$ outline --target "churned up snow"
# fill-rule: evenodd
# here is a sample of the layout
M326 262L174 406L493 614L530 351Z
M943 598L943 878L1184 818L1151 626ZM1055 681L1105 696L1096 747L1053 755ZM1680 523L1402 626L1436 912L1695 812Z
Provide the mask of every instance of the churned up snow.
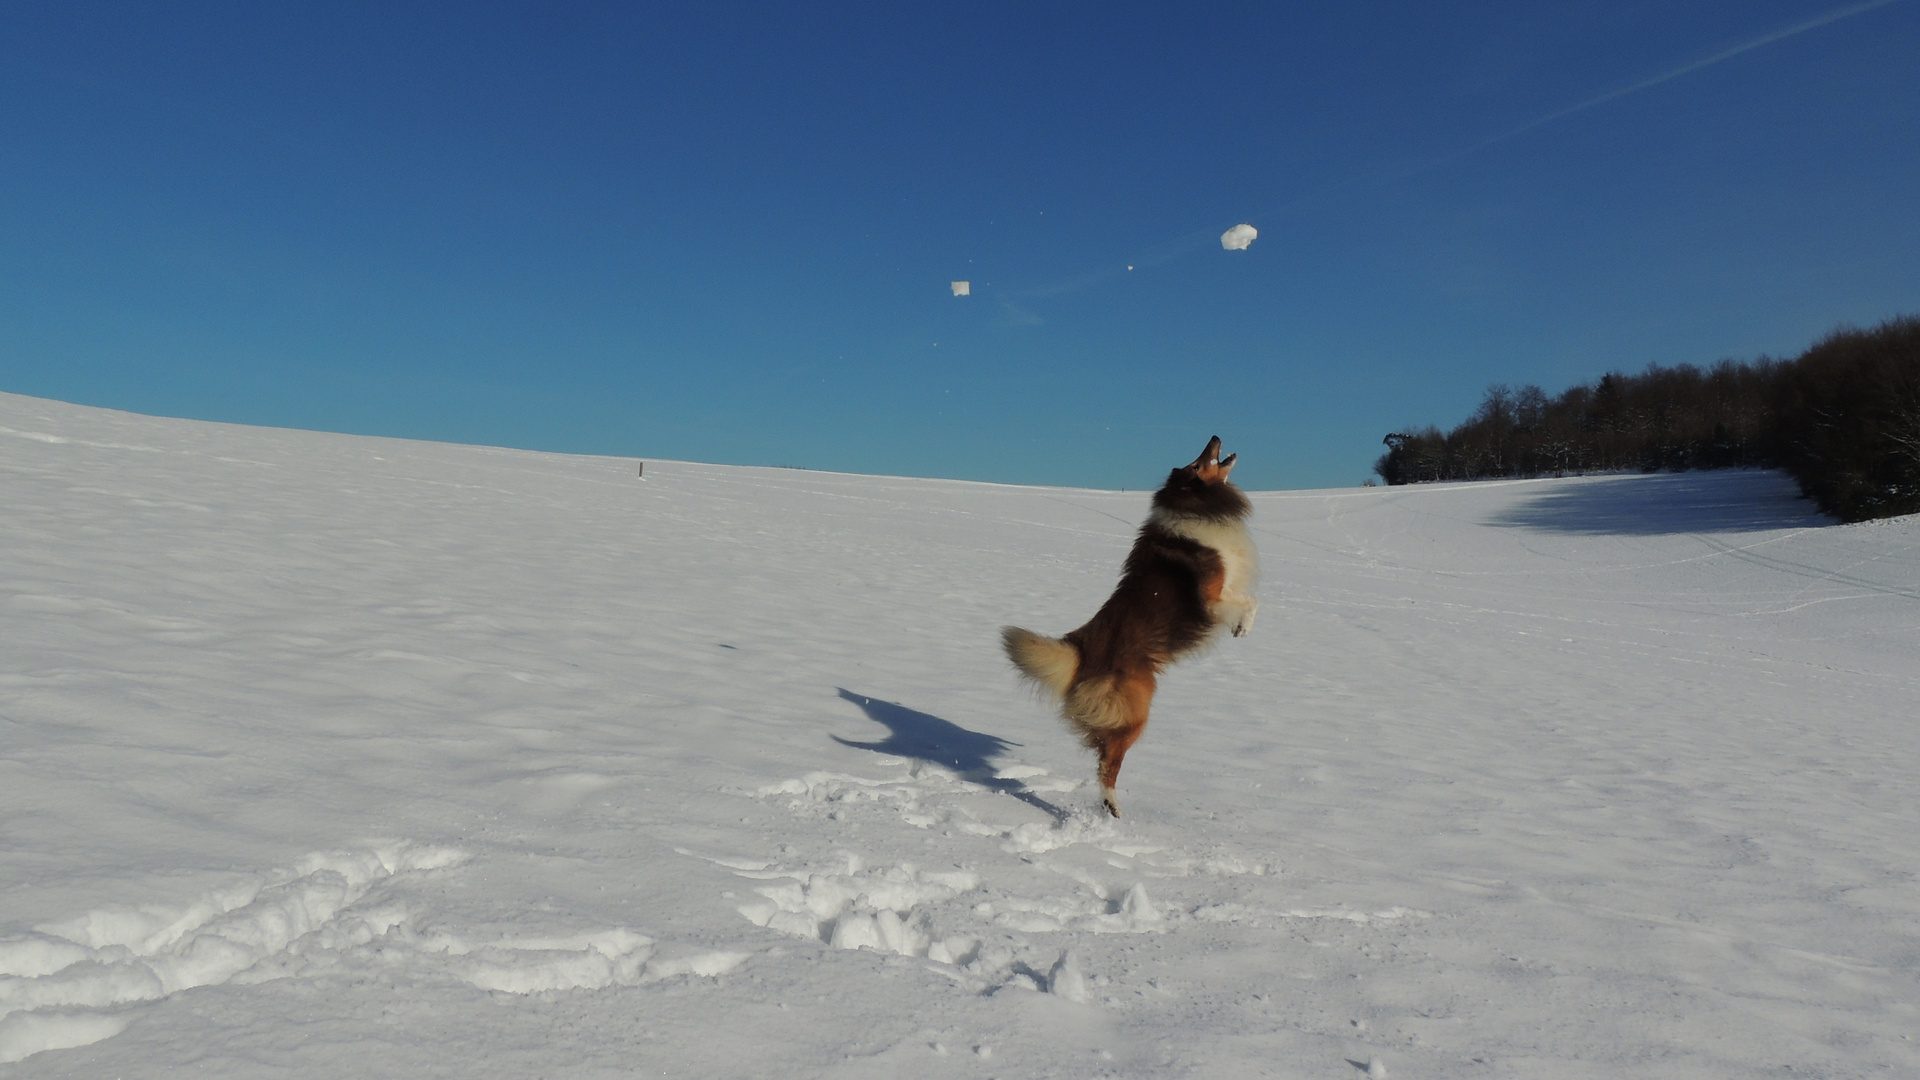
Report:
M1120 783L1128 818L1103 818L1087 753L1020 687L997 649L1000 625L1069 630L1103 601L1146 505L1145 495L683 464L556 455L157 419L0 394L0 1063L16 1077L1014 1077L1581 1077L1872 1076L1920 1074L1920 519L1836 527L1765 471L1253 494L1265 575L1261 626L1169 672Z

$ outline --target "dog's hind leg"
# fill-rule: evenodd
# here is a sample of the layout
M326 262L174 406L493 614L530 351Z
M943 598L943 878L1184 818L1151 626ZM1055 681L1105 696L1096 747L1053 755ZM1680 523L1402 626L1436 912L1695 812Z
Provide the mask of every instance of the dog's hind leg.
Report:
M1120 817L1116 792L1117 778L1124 758L1128 750L1144 731L1156 683L1153 672L1146 670L1123 676L1114 687L1122 723L1102 733L1097 749L1099 754L1098 775L1101 785L1104 808L1114 817Z

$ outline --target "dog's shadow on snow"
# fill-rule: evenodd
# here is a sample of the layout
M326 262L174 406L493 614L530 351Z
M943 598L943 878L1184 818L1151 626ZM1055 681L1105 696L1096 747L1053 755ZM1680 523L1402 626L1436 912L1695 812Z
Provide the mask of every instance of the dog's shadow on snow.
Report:
M969 730L944 719L896 704L838 688L839 697L859 707L870 719L888 728L889 736L880 742L857 742L834 735L829 737L848 747L924 761L954 770L968 781L1023 801L1052 816L1057 822L1066 820L1068 813L1030 791L1022 781L998 776L994 761L1017 744L993 735Z

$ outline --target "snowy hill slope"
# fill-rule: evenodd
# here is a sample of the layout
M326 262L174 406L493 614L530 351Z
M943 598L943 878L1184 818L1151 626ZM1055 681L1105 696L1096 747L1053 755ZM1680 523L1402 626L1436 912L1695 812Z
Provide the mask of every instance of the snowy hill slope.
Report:
M1098 818L1087 753L1018 688L995 644L1000 624L1071 629L1105 598L1146 496L681 464L564 456L154 419L0 394L0 1064L12 1076L407 1076L1353 1076L1375 1062L1397 1077L1857 1076L1920 1073L1920 737L1920 519L1831 527L1770 473L1698 474L1254 495L1265 577L1256 631L1170 672L1121 782L1125 820Z

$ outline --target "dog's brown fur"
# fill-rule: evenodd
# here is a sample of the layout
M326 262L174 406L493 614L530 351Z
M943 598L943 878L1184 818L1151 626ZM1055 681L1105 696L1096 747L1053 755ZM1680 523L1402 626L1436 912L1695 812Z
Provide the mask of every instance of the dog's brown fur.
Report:
M1119 817L1115 786L1124 755L1144 730L1159 670L1206 645L1222 627L1239 637L1250 630L1258 604L1252 593L1258 572L1256 553L1243 523L1252 510L1245 496L1227 479L1238 455L1219 458L1220 440L1216 435L1194 463L1174 470L1152 500L1153 508L1125 562L1121 579L1109 600L1086 624L1056 640L1013 626L1003 628L1003 646L1019 671L1060 704L1063 716L1097 754L1104 808Z

